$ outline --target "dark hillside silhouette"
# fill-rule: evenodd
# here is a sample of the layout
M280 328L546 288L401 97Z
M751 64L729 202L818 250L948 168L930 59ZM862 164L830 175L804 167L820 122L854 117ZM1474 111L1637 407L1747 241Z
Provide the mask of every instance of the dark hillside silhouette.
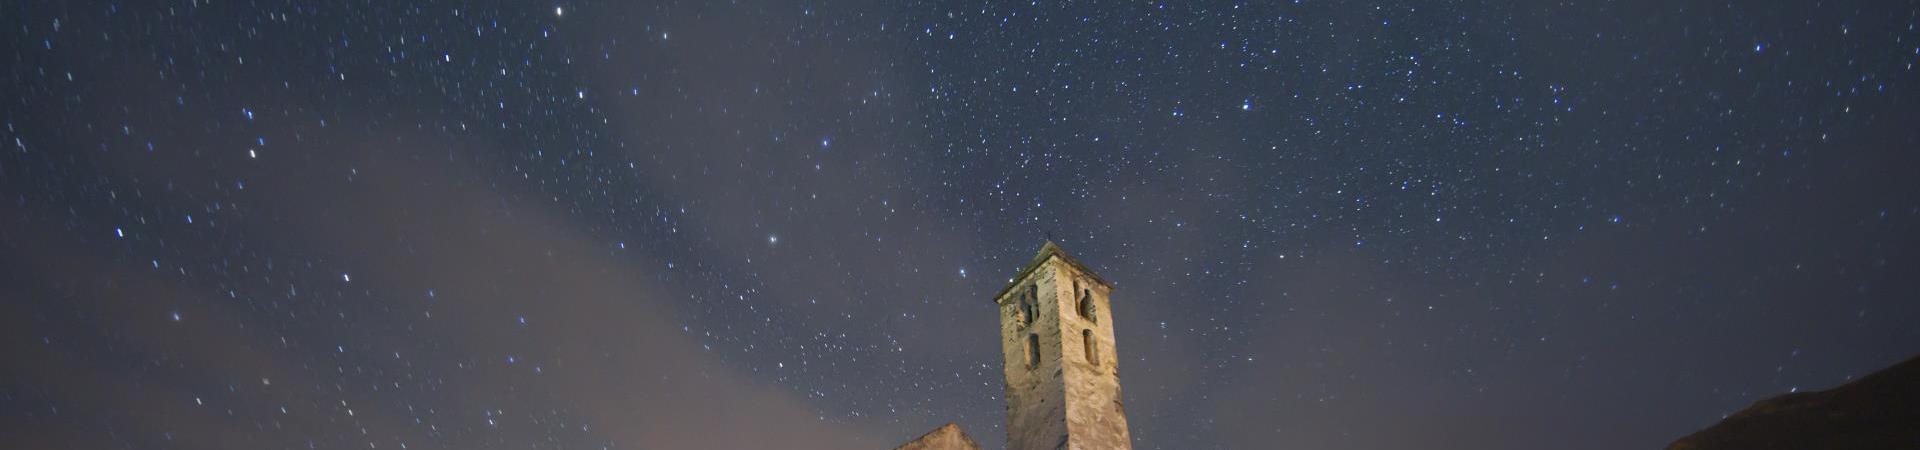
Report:
M1891 367L1830 390L1788 394L1760 401L1713 426L1678 440L1669 446L1667 450L1757 450L1780 449L1808 450L1831 449L1920 449L1920 354Z

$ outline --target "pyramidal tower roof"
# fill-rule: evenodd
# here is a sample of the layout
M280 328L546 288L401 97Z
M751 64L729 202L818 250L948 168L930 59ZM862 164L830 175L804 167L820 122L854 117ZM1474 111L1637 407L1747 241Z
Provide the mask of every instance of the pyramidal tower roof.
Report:
M1065 252L1061 247L1051 240L1047 240L1031 261L1014 276L993 298L997 301L1017 285L1019 281L1025 278L1051 258L1058 257L1096 282L1111 289L1113 285L1082 263Z
M896 450L979 450L980 446L954 423L948 423L894 449Z

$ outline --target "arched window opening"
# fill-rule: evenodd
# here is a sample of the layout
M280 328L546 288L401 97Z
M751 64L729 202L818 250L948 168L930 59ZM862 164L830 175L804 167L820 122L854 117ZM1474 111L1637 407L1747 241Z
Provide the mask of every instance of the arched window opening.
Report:
M1027 364L1030 369L1036 367L1040 361L1039 346L1037 334L1029 334L1026 340L1027 358Z
M1098 351L1096 343L1090 329L1083 329L1082 337L1083 347L1085 355L1085 360L1090 364L1098 364Z

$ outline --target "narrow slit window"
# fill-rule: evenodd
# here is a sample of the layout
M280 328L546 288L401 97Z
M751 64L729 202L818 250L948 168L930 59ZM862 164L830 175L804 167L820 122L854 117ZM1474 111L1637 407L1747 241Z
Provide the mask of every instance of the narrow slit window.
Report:
M1095 341L1090 329L1083 329L1083 345L1086 361L1091 364L1098 364L1098 357L1097 344Z
M1028 359L1027 364L1029 368L1036 367L1040 361L1039 346L1037 334L1029 334L1026 341L1026 346Z

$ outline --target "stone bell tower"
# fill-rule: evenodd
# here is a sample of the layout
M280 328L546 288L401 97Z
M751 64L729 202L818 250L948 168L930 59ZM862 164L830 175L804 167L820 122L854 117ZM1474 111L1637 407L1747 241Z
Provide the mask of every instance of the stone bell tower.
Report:
M995 298L999 308L1003 346L1008 426L1008 450L1084 449L1089 450L1130 449L1131 443L1117 373L1117 359L1109 299L1112 286L1049 240L1034 257Z

